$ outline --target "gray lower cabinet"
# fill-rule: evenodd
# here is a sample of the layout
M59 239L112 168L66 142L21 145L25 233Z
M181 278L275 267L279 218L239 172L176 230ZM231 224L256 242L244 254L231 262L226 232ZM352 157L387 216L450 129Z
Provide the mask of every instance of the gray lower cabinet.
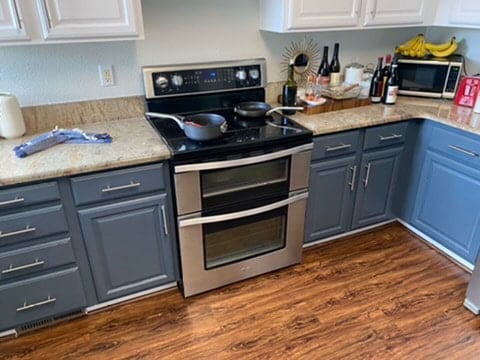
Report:
M72 192L77 209L78 218L86 247L96 293L99 303L142 291L176 281L178 276L175 237L172 214L172 206L169 188L168 166L162 163L109 171L71 178Z
M352 230L388 220L394 217L392 210L393 197L400 166L400 161L407 132L408 123L404 122L322 136L315 138L311 169L307 214L305 242L316 241Z

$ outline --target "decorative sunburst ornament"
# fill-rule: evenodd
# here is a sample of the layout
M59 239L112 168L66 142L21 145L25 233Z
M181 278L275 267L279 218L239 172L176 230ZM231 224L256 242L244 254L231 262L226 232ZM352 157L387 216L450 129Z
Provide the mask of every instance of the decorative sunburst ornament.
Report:
M320 62L320 52L319 45L311 39L307 40L305 37L302 41L292 41L290 45L285 48L281 63L282 67L282 72L287 72L290 61L292 58L294 62L294 71L297 76L297 82L303 86L306 82L309 74L316 73Z

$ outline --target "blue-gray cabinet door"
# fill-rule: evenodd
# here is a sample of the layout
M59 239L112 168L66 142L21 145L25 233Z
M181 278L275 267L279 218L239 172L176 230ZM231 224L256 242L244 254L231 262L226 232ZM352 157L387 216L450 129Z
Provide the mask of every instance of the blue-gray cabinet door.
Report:
M480 246L480 169L472 167L429 149L426 154L422 170L412 222L414 226L451 251L473 264Z
M349 230L352 212L355 187L358 171L356 164L356 156L343 157L332 160L327 160L316 162L311 165L309 192L307 211L305 242L310 242L338 234Z
M166 195L162 194L80 210L79 217L86 245L98 297L100 301L104 301L140 291L167 283L175 281L174 262L174 256L169 231L165 223L167 202Z
M392 203L393 193L400 165L400 159L403 147L395 147L382 150L364 153L361 160L359 177L352 222L352 229L358 228L388 220L392 217L391 207Z

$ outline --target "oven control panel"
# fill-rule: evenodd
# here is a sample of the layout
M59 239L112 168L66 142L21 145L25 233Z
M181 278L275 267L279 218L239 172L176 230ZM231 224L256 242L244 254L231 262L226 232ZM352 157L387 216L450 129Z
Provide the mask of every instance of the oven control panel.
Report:
M143 72L145 91L147 99L152 98L187 95L194 93L209 93L265 87L266 83L265 59L252 60L235 63L231 62L222 63L200 64L195 64L180 66L160 67L144 67Z

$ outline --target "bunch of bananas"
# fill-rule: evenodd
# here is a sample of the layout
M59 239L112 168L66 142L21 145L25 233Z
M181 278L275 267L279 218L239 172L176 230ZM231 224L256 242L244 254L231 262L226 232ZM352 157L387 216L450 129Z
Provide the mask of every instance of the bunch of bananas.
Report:
M429 53L434 57L447 57L453 54L457 49L458 45L455 37L454 36L447 42L439 44L433 44L426 41L423 34L418 34L418 35L404 43L396 47L395 52L405 56L419 58L423 58Z

